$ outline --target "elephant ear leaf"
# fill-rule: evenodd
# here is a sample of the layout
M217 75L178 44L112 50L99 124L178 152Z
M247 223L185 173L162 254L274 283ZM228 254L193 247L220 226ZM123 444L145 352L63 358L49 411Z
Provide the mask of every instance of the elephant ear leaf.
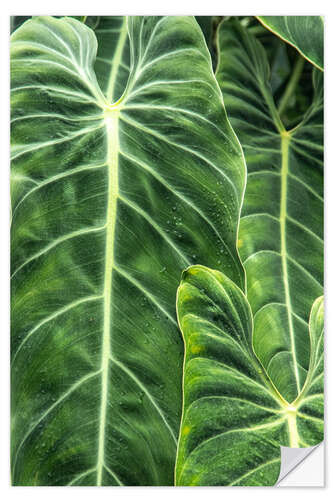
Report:
M323 436L323 394L322 337L323 319L322 298L317 299L313 306L310 320L311 358L309 370L303 392L293 404L288 403L275 388L252 349L252 315L250 306L244 294L233 282L220 272L196 265L184 271L177 297L177 307L179 324L183 334L185 345L183 388L184 393L183 410L176 465L176 485L270 486L275 484L280 472L280 445L296 447L311 446L321 441Z
M220 90L211 68L211 59L201 31L193 17L129 17L126 26L131 52L131 66L127 86L119 100L119 82L123 81L122 50L119 33L125 33L122 19L104 29L117 35L110 44L110 76L101 78L102 91L94 70L98 42L92 29L72 18L37 17L29 20L13 32L11 41L12 239L12 338L12 481L16 485L172 485L181 408L181 369L183 346L176 321L175 298L182 269L198 261L218 269L223 256L227 275L244 288L244 273L235 245L236 233L245 182L245 166L240 145L227 119Z
M238 246L247 275L247 295L254 317L253 343L255 351L277 389L288 402L294 401L302 391L309 366L310 352L310 341L307 333L310 310L315 299L323 293L323 114L322 73L314 68L314 96L312 104L299 125L290 131L285 129L275 105L269 84L270 70L265 52L261 44L234 19L220 24L219 37L220 58L216 76L222 88L225 104L232 124L243 147L248 169L247 184L241 216Z
M322 16L257 16L258 20L268 29L298 50L300 54L320 70L324 70L324 54L323 50L324 44L324 21Z

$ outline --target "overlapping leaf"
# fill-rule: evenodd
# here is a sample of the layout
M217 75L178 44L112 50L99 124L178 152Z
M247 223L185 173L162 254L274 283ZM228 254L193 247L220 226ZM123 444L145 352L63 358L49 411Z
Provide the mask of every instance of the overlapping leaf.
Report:
M318 68L324 70L323 50L324 44L324 22L322 16L258 16L259 21L267 28L287 42L294 46L302 55Z
M309 326L311 348L310 365L303 391L291 406L276 390L254 352L252 344L252 315L251 308L243 292L222 273L197 265L184 271L177 298L178 317L185 344L184 374L183 383L184 391L183 412L176 467L176 484L181 485L267 486L275 484L280 472L280 445L296 447L311 446L321 441L323 436L323 298L318 298L313 305Z
M245 181L242 151L225 115L221 94L212 73L210 57L198 25L192 17L130 18L128 26L132 60L127 89L117 103L108 101L119 97L124 80L124 27L104 26L108 33L119 33L107 50L112 53L109 78L104 61L98 77L106 96L100 88L93 70L97 47L94 33L78 20L41 17L26 22L12 34L11 52L12 118L12 480L14 485L163 485L172 484L181 408L181 368L183 348L175 317L175 294L182 268L197 261L218 269L223 259L225 273L242 288L245 279L234 243Z
M322 73L314 69L314 96L313 103L300 124L292 130L286 131L274 104L269 83L269 68L265 52L260 44L234 19L221 24L219 36L220 58L217 77L222 89L227 110L244 150L248 169L247 185L239 230L239 248L247 276L247 295L254 317L254 349L273 382L284 398L290 402L294 401L302 391L309 367L310 345L307 333L309 316L313 301L323 292L323 168Z

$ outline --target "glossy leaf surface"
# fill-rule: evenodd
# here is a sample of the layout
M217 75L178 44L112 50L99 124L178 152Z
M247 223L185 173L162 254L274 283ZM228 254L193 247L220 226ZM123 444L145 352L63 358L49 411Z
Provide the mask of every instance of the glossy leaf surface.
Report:
M93 31L77 19L42 17L27 21L13 33L11 42L12 182L12 480L14 485L172 485L181 407L181 371L183 347L175 316L175 298L181 270L196 261L218 268L223 257L225 273L243 288L243 270L234 244L245 181L245 168L241 148L228 122L203 35L193 17L130 17L128 25L132 61L126 90L119 101L109 102L121 93L119 85L124 79L119 37L110 42L110 77L100 69L100 89L94 71L97 43ZM116 32L124 33L118 23Z
M323 298L318 298L313 305L309 326L311 349L310 364L304 389L298 399L291 405L277 392L253 350L253 319L250 305L242 291L229 279L220 272L196 265L184 271L177 297L177 307L179 324L183 334L185 345L183 387L184 393L183 412L176 466L176 485L225 486L273 486L278 478L280 470L280 446L303 447L312 446L323 439Z
M97 49L97 53L94 68L99 86L109 101L116 101L122 94L127 82L130 68L130 55L126 16L70 16L81 21L94 31L98 42ZM32 16L11 16L11 32L15 29Z
M258 16L259 21L268 29L293 46L308 60L318 68L324 70L324 55L323 51L324 43L324 21L322 16Z
M227 112L244 150L248 169L247 184L240 226L238 247L246 270L247 282L247 295L254 317L254 349L276 387L283 397L290 402L296 399L302 390L309 366L310 344L307 333L310 310L315 299L323 293L323 104L322 73L314 69L314 94L313 103L300 124L292 130L286 131L274 104L269 83L269 67L263 47L235 19L221 23L219 38L220 58L217 77L222 89Z

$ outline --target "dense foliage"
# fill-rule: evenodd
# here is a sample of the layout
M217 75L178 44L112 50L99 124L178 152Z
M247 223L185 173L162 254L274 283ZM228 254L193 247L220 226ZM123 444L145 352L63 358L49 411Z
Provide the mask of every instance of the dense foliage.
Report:
M12 334L11 338L12 484L23 485L275 485L280 472L280 446L309 447L323 440L323 22L318 16L260 17L117 17L113 16L21 17L11 19L11 194L12 199L11 256Z

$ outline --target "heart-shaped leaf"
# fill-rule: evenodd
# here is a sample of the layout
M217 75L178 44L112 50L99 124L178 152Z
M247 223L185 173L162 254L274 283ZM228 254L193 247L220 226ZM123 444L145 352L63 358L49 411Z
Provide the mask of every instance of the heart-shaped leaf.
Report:
M242 288L244 284L243 268L238 257L235 240L245 181L245 167L241 149L226 117L220 90L211 69L211 60L201 31L193 17L134 17L127 20L132 62L126 89L117 102L108 100L120 96L120 82L124 82L122 67L125 33L118 20L116 39L108 45L111 75L98 77L107 96L100 89L93 69L97 47L94 32L77 19L33 18L14 31L11 42L12 176L12 480L14 485L172 485L181 407L181 370L183 347L175 316L175 297L181 271L190 263L200 262L218 269L222 260L226 274Z
M233 282L220 272L196 265L184 271L177 298L177 307L179 324L183 334L185 345L183 389L184 393L182 422L181 426L176 467L176 484L181 485L267 486L275 484L280 472L280 446L305 447L317 444L323 437L323 297L317 298L312 307L309 327L310 337L310 363L302 393L291 405L277 391L253 350L253 322L251 308L244 294ZM267 337L262 339L263 344L268 342ZM284 373L289 369L285 365Z

